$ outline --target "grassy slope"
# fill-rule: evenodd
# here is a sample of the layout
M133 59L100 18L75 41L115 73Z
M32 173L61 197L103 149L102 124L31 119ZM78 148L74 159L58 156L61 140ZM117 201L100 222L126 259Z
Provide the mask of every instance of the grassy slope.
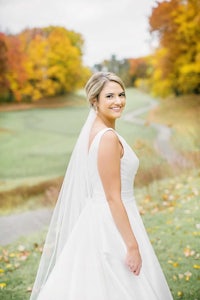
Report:
M79 101L81 94L76 99L73 95L75 105L72 106L69 97L61 103L61 99L52 101L49 108L43 103L37 106L36 104L28 110L20 106L20 110L6 111L0 112L0 163L1 167L0 172L0 198L1 214L7 214L13 211L17 211L31 209L40 205L48 204L46 200L43 202L43 193L60 186L71 152L81 127L88 113L88 107L83 100L79 106L75 104ZM119 131L134 149L140 158L140 168L138 178L140 182L152 180L152 176L155 177L154 167L150 168L152 166L158 165L160 160L152 149L152 142L155 137L155 133L152 128L138 126L120 119L117 123L117 127ZM146 105L149 101L149 97L134 89L127 89L127 103L125 112ZM57 102L61 107L54 107ZM153 170L149 173L147 169ZM50 198L50 203L54 200Z
M199 203L200 171L196 170L176 178L155 182L148 186L141 189L136 190L136 196L141 214L153 245L162 266L175 300L181 299L186 300L199 300L199 283L200 277L199 270L200 266L199 261L200 256L199 249ZM7 285L0 292L0 297L5 300L16 299L14 300L29 299L29 291L34 280L41 252L42 241L44 241L45 231L20 240L7 247L2 248L0 256L1 263L0 272L0 283Z
M3 179L10 178L8 179L16 178L42 176L54 176L63 173L66 166L66 161L70 154L79 130L86 114L86 108L71 108L38 109L1 113L1 118L0 125L5 130L0 136L1 147L0 150L1 154L0 156L1 170L0 177Z
M1 167L0 172L0 190L2 185L5 190L8 180L9 182L9 189L11 185L16 186L21 182L32 181L39 181L46 178L50 178L60 176L64 174L68 160L72 150L81 127L86 117L88 110L86 104L78 107L71 106L51 109L52 108L33 108L29 110L24 110L4 112L0 112L0 163ZM133 145L137 138L151 140L155 135L153 129L139 127L121 120L120 119L118 127L125 138ZM134 108L145 105L148 100L146 96L132 89L127 91L128 98L126 111Z
M176 98L168 98L164 100L160 100L160 106L154 111L150 114L148 118L150 121L159 122L171 126L173 130L173 134L172 141L179 151L184 152L184 151L188 152L193 151L198 151L200 147L199 137L200 125L199 119L200 113L200 95L189 95Z

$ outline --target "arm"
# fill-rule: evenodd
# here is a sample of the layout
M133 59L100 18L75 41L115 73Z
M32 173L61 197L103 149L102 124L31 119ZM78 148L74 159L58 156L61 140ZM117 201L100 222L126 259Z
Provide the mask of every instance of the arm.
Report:
M125 208L121 199L121 189L120 166L120 161L121 145L115 133L111 131L108 131L102 136L99 147L98 160L98 168L100 176L104 189L109 206L115 223L126 245L127 250L126 263L131 270L135 275L139 275L140 270L141 266L141 259L137 242L131 227Z

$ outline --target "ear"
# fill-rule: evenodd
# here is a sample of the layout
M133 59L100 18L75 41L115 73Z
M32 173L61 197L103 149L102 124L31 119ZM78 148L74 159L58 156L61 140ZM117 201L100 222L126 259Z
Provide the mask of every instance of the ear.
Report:
M97 99L95 97L91 102L93 107L97 107Z
M94 100L93 98L92 105L92 106L97 113L98 109L98 102L96 98Z

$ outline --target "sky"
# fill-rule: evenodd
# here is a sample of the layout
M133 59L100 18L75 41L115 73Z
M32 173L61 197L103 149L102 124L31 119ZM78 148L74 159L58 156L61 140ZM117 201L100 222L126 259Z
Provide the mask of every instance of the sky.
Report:
M12 33L17 33L26 28L41 27L45 27L50 25L63 26L69 30L73 30L81 34L85 42L83 51L84 53L83 60L86 65L91 66L111 57L114 53L118 59L139 57L151 53L153 49L153 43L149 32L148 17L151 13L152 8L156 5L156 0L63 0L0 0L0 31Z

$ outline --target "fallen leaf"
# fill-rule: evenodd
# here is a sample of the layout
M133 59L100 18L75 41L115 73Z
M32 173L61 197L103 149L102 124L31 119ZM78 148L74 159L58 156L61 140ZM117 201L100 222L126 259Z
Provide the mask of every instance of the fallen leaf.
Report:
M182 291L178 291L177 293L178 297L182 297L183 296L183 292Z
M25 251L25 246L23 245L19 245L18 248L19 251L21 252Z
M172 265L174 266L172 267L178 267L179 266L178 262L174 262Z
M6 283L2 282L4 283L0 283L0 289L4 289L6 287Z
M28 287L27 287L26 291L29 292L33 291L32 290L32 287L30 286Z
M193 267L195 269L200 269L200 265L194 264Z

